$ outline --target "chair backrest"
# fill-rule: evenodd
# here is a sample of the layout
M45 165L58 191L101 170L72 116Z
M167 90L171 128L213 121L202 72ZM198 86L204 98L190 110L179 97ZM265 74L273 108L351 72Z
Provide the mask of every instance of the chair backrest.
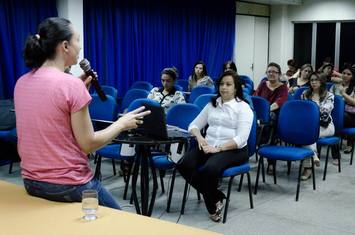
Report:
M343 128L344 115L345 103L342 97L338 95L335 95L334 100L334 107L331 114L335 128L335 134L337 135Z
M122 101L121 108L120 112L124 112L124 110L128 108L128 107L134 100L142 98L148 98L146 97L150 94L149 93L147 90L141 89L131 89L127 91Z
M104 85L101 86L101 87L103 91L106 95L109 95L116 99L117 99L117 93L118 95L117 89L112 86Z
M257 116L255 112L253 112L254 114L253 120L252 127L250 131L250 132L247 144L248 146L248 153L249 157L253 156L256 151L257 139Z
M327 82L326 85L327 90L329 91L333 84L334 86L334 83L332 82Z
M170 108L167 114L167 124L176 126L183 129L187 130L189 125L197 116L200 112L201 108L194 104L184 103L182 104L177 104Z
M97 119L104 120L113 121L117 119L117 103L115 99L111 96L107 94L107 100L103 101L101 100L97 94L92 94L92 100L89 106L89 110L90 116L93 119Z
M252 96L251 98L254 108L256 114L257 120L259 120L263 123L268 123L270 120L270 105L269 101L262 97L256 96Z
M137 81L133 83L130 89L140 89L147 90L149 92L153 89L153 85L149 82L145 81Z
M189 103L193 103L195 99L199 96L203 94L213 94L215 93L215 89L210 87L202 86L196 86L198 87L194 87L191 91L191 93L189 99Z
M138 98L140 99L136 99L131 102L127 109L128 112L132 111L144 105L144 104L148 104L150 105L159 107L161 105L158 102L147 98Z
M319 108L315 102L307 100L292 100L284 103L280 110L277 129L278 135L281 140L287 143L298 145L309 145L314 143L318 140L319 136L319 130L320 126L319 121L320 117Z
M301 98L302 93L310 87L307 86L304 86L300 87L294 92L293 99L296 100L300 100Z
M202 95L201 95L195 99L193 103L201 108L201 110L211 101L212 97L214 97L217 95L213 94L204 94Z
M188 91L189 81L187 80L181 79L177 79L175 83L177 85L181 86L183 89L183 91Z
M177 91L182 91L180 92L184 91L182 86L175 84L174 86Z
M240 79L253 90L254 88L254 83L253 81L249 76L245 75L239 75Z

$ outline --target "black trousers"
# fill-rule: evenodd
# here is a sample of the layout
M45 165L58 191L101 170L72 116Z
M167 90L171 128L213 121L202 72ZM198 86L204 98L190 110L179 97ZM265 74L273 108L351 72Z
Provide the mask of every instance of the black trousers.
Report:
M205 154L203 151L196 148L186 153L181 163L177 167L180 173L188 183L203 195L205 204L207 209L210 214L214 214L216 211L216 203L226 197L223 193L217 189L218 185L218 181L223 171L229 167L241 165L248 162L248 154L247 147L244 148L220 152L213 154Z
M351 128L355 127L355 114L350 114L352 113L345 112L344 115L344 127L347 128ZM354 141L354 137L350 136L348 136L348 140L347 145L350 146L351 146L353 141Z

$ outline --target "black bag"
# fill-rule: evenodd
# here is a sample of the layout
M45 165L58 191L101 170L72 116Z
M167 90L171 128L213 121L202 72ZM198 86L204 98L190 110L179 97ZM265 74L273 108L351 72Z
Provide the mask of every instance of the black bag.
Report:
M320 115L320 126L325 127L325 128L328 127L329 123L331 122L331 118L329 114L330 113L324 112L323 111Z
M0 130L8 130L12 129L16 127L16 121L15 114L12 110L14 109L14 104L13 100L0 100Z

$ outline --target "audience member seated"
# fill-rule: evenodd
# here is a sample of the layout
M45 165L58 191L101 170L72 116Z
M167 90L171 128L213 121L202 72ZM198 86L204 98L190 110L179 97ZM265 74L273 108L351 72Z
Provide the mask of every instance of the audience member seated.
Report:
M174 68L167 68L163 69L161 73L161 77L162 87L158 88L159 87L154 87L150 92L150 93L147 98L150 99L154 100L160 103L160 104L163 108L164 106L165 112L171 107L175 104L181 103L185 103L185 99L183 93L184 92L178 91L174 87L176 79L178 78L178 74L176 68L172 67Z
M297 67L297 62L293 59L291 59L287 61L288 70L287 71L285 75L288 77L286 78L290 78L296 73L297 69L298 65Z
M86 189L94 189L98 191L98 204L117 209L121 209L110 192L106 190L98 179L94 178L88 160L87 154L104 146L123 131L135 128L142 123L141 118L151 112L142 112L143 106L125 115L104 130L94 132L88 109L91 97L85 85L89 86L92 77L83 75L80 79L64 72L66 67L76 64L80 51L79 34L68 20L54 17L46 19L39 25L37 34L28 36L24 49L24 57L26 66L33 69L18 79L15 88L14 95L18 141L18 148L21 159L21 166L25 189L30 195L55 201L68 202L81 202L81 192Z
M318 73L324 74L326 77L326 82L332 82L332 77L334 66L334 65L330 63L326 63L324 64L320 67L318 71L320 72Z
M331 115L334 105L334 95L326 90L326 77L324 74L312 73L310 80L310 88L303 92L301 98L305 100L311 100L315 102L319 106L320 114L320 130L319 137L325 137L334 135L335 129L332 119ZM300 180L308 180L311 176L311 159L306 159L303 163L304 169ZM316 143L313 144L306 147L311 149L314 153L313 159L317 167L321 164L317 155L317 148ZM333 163L337 164L338 159L335 158L334 153L335 151L332 150L333 154Z
M253 113L248 104L244 100L240 81L234 71L225 71L217 81L217 97L213 97L212 99L189 126L189 132L196 137L198 144L196 148L186 153L182 161L178 166L178 170L187 182L203 195L205 204L212 220L216 222L221 221L221 213L225 196L218 188L219 179L223 171L228 167L241 165L248 161L247 142L253 120ZM206 127L208 125L206 136L202 136L200 131Z
M269 140L274 144L274 135L277 122L278 114L281 107L288 99L288 90L287 85L280 81L281 72L281 68L279 64L272 62L267 66L266 76L267 74L267 80L262 81L253 95L262 97L268 100L270 104L270 117L272 121L272 127L264 131L265 135L262 137L262 143L268 142ZM271 160L268 160L269 165L268 168L268 174L272 174L273 168L272 168L275 162ZM265 139L268 141L263 141Z
M309 64L304 64L289 80L289 93L292 94L300 87L304 86L308 86L310 85L310 81L309 81L311 73L312 75L313 70L312 66Z
M330 89L330 91L337 95L341 95L344 99L346 104L345 103L344 123L344 127L348 128L353 127L355 127L355 94L354 90L355 82L355 68L349 67L345 67L342 71L342 82L338 84L334 84ZM344 153L350 153L352 149L352 143L353 139L349 138L347 142L347 147L344 151Z
M214 87L214 82L208 75L206 66L204 62L202 61L197 61L194 66L194 68L192 73L193 74L189 76L189 84L188 91L191 91L194 87L199 86L203 86Z
M233 61L229 60L231 61L226 61L223 65L223 69L222 67L223 72L226 72L227 70L231 70L238 74L236 65Z

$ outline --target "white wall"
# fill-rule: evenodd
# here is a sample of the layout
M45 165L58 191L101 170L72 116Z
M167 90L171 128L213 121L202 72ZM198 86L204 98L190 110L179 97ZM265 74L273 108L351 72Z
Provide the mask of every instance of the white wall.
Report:
M279 63L285 72L287 68L287 60L293 57L293 26L292 22L303 22L326 21L340 21L355 20L355 0L304 0L302 5L296 6L278 6L276 5L271 7L270 30L269 59L269 61L273 61Z
M57 4L58 14L59 17L65 18L71 21L74 27L79 33L81 37L80 38L81 50L79 56L79 62L83 57L84 52L84 48L83 41L84 43L83 32L83 0L57 0ZM72 66L71 71L74 75L78 76L84 72L81 70L79 65L74 65L76 66Z

